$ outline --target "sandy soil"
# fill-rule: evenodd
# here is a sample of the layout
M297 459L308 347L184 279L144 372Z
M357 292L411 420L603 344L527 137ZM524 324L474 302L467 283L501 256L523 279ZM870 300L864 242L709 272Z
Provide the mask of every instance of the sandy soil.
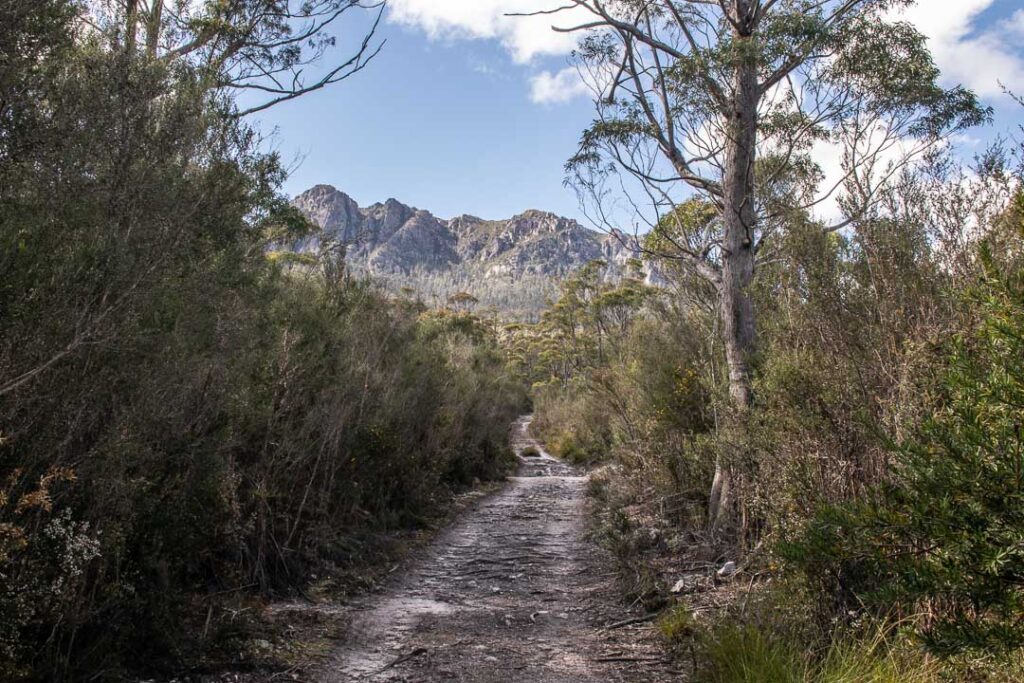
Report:
M622 623L640 616L628 610L617 594L608 557L584 538L585 474L547 454L529 435L529 416L515 423L511 439L521 466L503 489L470 507L379 594L366 596L350 606L351 621L343 640L315 674L316 680L327 682L373 681L572 682L607 681L653 682L679 680L649 623ZM523 457L524 449L533 445L540 457Z

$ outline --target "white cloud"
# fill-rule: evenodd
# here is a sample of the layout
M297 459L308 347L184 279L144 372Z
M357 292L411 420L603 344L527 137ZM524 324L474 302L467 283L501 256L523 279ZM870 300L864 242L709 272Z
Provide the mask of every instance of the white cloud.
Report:
M1001 94L1000 82L1013 89L1024 89L1024 54L1021 50L1019 38L1024 32L1024 11L1019 11L1011 18L999 21L981 30L977 30L976 23L982 13L993 5L996 0L922 0L902 13L902 18L914 24L929 40L930 48L945 82L964 85L983 97L991 97Z
M525 17L506 16L511 13L526 13L557 8L560 0L391 0L389 19L397 23L422 29L433 39L490 39L500 41L517 63L527 63L536 56L567 55L575 46L577 36L553 31L552 26L571 26L582 18L579 9L552 15Z
M589 95L591 90L582 79L576 68L568 67L554 74L548 71L544 71L530 78L530 97L533 102L539 104L560 104L568 102L577 97Z
M1024 51L1020 47L1024 33L1024 9L979 30L979 17L1001 0L921 0L900 14L903 19L912 23L929 38L930 48L947 84L963 84L983 97L990 98L1001 94L1000 82L1016 91L1024 91ZM552 15L525 17L507 15L553 9L566 4L561 0L390 0L389 21L421 30L435 40L494 40L500 42L516 63L527 64L539 57L567 55L575 46L578 35L555 32L551 26L569 27L593 18L584 10L576 9ZM582 93L582 87L564 70L555 74L543 72L531 78L531 91L534 101L554 102L565 101ZM564 95L556 86L569 86Z
M1018 10L1007 23L1009 30L1011 31L1019 37L1024 37L1024 10Z

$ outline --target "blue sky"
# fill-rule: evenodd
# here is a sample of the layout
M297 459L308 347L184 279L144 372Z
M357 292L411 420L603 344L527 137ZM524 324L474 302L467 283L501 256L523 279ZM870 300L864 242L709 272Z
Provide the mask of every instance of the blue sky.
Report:
M386 22L379 31L388 43L367 69L339 85L271 109L260 119L263 130L278 129L273 142L286 162L299 161L285 188L292 195L320 182L337 186L363 205L393 197L447 218L464 212L487 218L506 218L529 208L539 208L570 216L579 216L575 193L563 187L563 163L573 152L579 135L592 118L592 107L584 97L565 103L534 104L529 79L541 62L553 69L567 67L567 56L539 57L530 64L517 64L498 41L433 39L417 28Z
M393 0L378 35L388 41L380 55L362 72L341 84L278 106L257 116L258 124L293 170L285 191L293 195L317 183L332 184L353 196L362 206L391 197L446 217L468 212L486 218L503 218L533 207L583 219L574 193L563 186L563 165L591 117L592 107L568 62L569 40L549 30L550 20L516 20L503 14L552 5L544 0ZM999 92L997 78L1018 91L1024 91L1024 17L1020 0L924 0L906 16L931 38L933 52L949 83L965 82L997 109L997 121L992 130L977 130L961 146L967 156L998 133L1011 134L1024 119L1024 111ZM365 24L351 20L341 27L336 55L346 54Z

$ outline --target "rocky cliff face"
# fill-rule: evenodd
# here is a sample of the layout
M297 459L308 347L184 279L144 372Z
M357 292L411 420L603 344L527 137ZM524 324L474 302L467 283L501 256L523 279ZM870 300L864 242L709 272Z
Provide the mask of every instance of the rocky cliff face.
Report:
M607 261L609 277L616 277L636 255L623 236L606 235L585 228L576 221L533 209L506 220L487 220L467 215L445 220L392 199L361 209L351 197L329 185L318 185L298 196L293 203L323 231L295 246L300 251L317 251L326 240L347 245L347 262L353 271L370 274L394 286L411 287L424 297L442 299L455 291L468 291L482 301L482 305L521 312L539 310L556 287L558 281L595 259Z

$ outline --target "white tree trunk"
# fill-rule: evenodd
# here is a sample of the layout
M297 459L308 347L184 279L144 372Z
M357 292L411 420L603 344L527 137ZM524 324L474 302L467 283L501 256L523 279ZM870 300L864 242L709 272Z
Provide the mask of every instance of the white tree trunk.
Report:
M756 64L748 57L737 65L734 81L733 111L728 112L725 173L723 179L723 242L722 275L718 293L723 336L729 379L729 394L734 414L731 429L741 429L752 400L750 365L756 342L755 312L748 289L753 279L755 262L754 243L756 220L754 184L756 153L759 88ZM709 521L713 527L721 526L727 519L731 506L732 475L719 455L709 503ZM741 46L749 37L737 34L738 50L742 56L747 51ZM737 3L739 16L743 16L746 3L741 0Z

